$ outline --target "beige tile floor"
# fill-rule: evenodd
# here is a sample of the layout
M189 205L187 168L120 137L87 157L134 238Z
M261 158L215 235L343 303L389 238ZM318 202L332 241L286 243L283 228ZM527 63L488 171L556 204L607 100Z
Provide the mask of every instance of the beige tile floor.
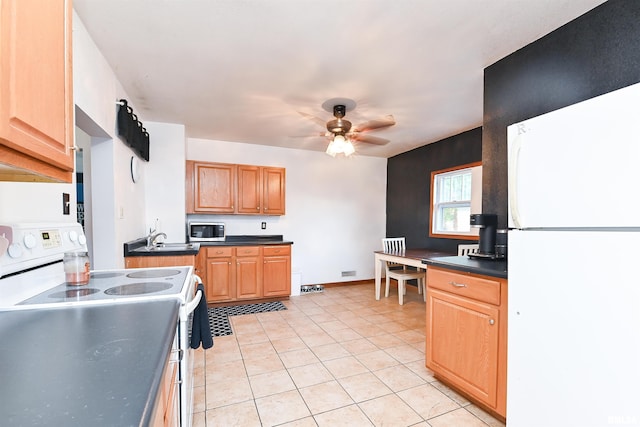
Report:
M425 304L414 288L409 286L404 306L399 306L396 293L379 301L375 300L372 284L327 287L324 292L291 297L285 304L289 310L276 312L230 317L234 335L214 338L214 348L196 351L194 427L231 426L387 426L480 427L504 425L436 380L424 365L425 327Z

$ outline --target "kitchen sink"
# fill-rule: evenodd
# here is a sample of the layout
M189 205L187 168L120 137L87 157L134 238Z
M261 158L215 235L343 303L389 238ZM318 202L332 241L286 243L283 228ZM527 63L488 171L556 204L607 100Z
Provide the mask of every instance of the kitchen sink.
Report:
M199 251L199 244L189 243L160 243L148 248L144 246L134 249L133 252L143 253L156 252L178 252Z
M197 249L197 246L192 243L160 243L153 246L148 250L156 250L163 251L161 250L169 251L190 250Z

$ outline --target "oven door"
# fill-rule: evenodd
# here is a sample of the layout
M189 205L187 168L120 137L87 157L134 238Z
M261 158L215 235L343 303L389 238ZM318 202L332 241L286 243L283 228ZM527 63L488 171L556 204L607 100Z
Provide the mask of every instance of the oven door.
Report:
M198 291L194 293L198 284L203 283L195 273L190 281L190 288L186 294L194 297L181 305L180 309L178 333L179 337L179 347L181 355L179 367L180 413L181 427L191 427L193 418L193 392L194 350L191 348L189 340L189 332L192 328L193 316L193 312L198 305L202 296L202 292Z

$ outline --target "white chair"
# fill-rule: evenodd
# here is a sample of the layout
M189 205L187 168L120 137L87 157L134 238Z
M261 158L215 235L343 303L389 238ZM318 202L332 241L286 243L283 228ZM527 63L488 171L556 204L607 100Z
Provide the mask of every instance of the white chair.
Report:
M406 291L406 282L413 279L417 280L419 294L423 294L423 297L426 303L426 292L424 292L424 287L426 272L421 269L409 269L407 265L386 261L385 266L386 280L385 297L389 297L390 280L395 279L398 284L398 292L399 304L403 306L403 298ZM405 237L399 238L383 238L382 241L384 252L403 256L406 248Z
M479 249L479 244L459 244L458 247L458 256L464 256L469 254L470 253L477 253Z

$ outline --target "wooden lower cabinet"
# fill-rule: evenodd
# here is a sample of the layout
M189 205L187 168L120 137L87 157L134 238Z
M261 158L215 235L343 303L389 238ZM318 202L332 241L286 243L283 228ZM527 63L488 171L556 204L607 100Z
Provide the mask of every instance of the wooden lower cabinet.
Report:
M291 287L291 258L290 254L291 246L279 246L265 247L263 254L263 294L265 297L286 296L290 295Z
M202 247L196 259L196 273L203 279L207 301L213 303L290 296L291 274L290 245L270 245L268 246L230 246Z
M197 258L202 258L203 262L196 261L197 265L202 263L205 267L199 274L205 287L205 293L208 301L213 302L230 300L235 298L235 272L233 255L235 250L231 247L211 248L204 248L202 246Z
M183 266L193 266L195 262L196 256L194 255L181 255L177 256L151 256L129 257L125 257L125 268L139 268L160 267Z
M179 427L180 423L179 396L178 361L170 357L165 367L156 403L151 423L151 427ZM174 340L174 345L172 349L172 354L177 353L177 341Z
M434 372L437 377L465 394L477 403L504 418L506 414L506 380L507 280L466 273L457 272L430 266L427 270L426 366Z
M236 299L252 299L262 297L262 280L261 247L257 246L253 247L247 246L245 247L236 247Z

